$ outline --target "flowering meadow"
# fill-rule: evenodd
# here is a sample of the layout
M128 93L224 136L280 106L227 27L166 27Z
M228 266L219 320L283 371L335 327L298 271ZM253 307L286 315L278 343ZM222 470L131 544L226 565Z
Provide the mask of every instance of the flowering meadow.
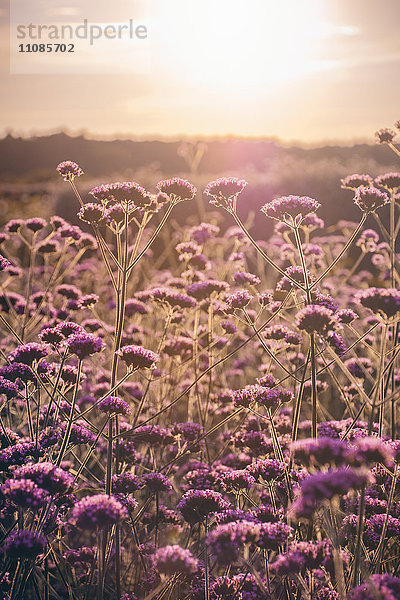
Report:
M71 160L56 167L70 190L80 227L58 216L11 219L0 233L0 473L0 599L9 600L393 600L400 598L400 428L398 403L400 387L400 286L396 240L400 231L400 173L347 175L337 186L352 191L359 214L359 222L339 220L336 227L325 227L318 200L307 196L282 196L264 203L256 220L275 225L271 238L255 240L236 210L246 206L246 180L230 177L216 179L200 190L181 178L162 180L150 192L135 182L106 183L81 196L78 185L84 170ZM210 203L204 219L181 228L171 250L164 245L165 226L181 202L193 203L193 215L201 196ZM379 129L376 140L400 156L395 129Z

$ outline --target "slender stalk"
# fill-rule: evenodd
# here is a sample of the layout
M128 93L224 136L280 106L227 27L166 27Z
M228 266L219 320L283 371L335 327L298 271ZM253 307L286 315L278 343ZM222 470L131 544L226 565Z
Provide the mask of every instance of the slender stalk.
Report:
M170 215L175 204L171 202L165 214L150 239L141 251L132 261L127 269L128 275L130 272L136 265L142 257L147 251L153 243L159 234L161 230L164 226Z
M207 545L208 525L208 516L206 516L205 519L204 526L205 530L204 551L205 573L205 600L209 600L210 598L209 579L209 566L208 549Z
M61 445L58 457L56 461L56 465L59 466L62 460L68 445L70 438L73 422L78 390L81 376L82 365L82 361L83 360L79 359L77 371L77 375L75 384L74 389L72 401L70 409L70 413L65 434Z
M256 250L263 258L268 264L276 270L283 276L287 278L295 287L303 291L306 291L304 286L300 284L282 269L271 259L268 256L260 247L251 235L242 222L236 213L237 212L231 212L232 215L237 224L243 231L250 242Z
M367 218L367 213L364 213L360 222L348 241L338 255L333 261L325 270L316 280L311 286L311 290L316 286L317 286L320 281L324 279L327 274L333 269L343 256L356 238L361 230Z

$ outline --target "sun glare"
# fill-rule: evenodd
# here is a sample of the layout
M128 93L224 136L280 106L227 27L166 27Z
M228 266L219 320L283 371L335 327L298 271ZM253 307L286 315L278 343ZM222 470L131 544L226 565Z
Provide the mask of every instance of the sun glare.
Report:
M164 8L157 7L157 36L161 35L163 50L162 62L169 77L183 79L191 88L208 89L216 93L244 93L259 92L272 86L299 78L324 67L324 63L319 56L321 41L330 31L322 13L321 3L313 0L282 0L278 2L267 0L206 0L197 6L185 0L169 0Z

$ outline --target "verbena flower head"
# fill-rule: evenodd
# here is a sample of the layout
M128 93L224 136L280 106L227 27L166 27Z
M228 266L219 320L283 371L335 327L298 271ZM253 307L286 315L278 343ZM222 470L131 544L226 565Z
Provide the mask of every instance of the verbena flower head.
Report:
M354 199L355 204L365 213L373 213L379 208L390 202L389 196L384 192L374 187L368 187L362 186L357 188Z
M226 298L226 303L228 310L232 310L245 308L249 303L253 297L247 290L238 290Z
M196 302L190 297L180 292L177 292L168 288L160 287L151 290L151 296L152 298L170 306L171 307L188 308L192 308L196 306Z
M47 240L49 241L44 241L37 245L37 252L38 252L44 255L60 253L61 249L60 243L56 240Z
M96 353L101 352L104 348L104 343L101 338L89 333L79 332L68 337L65 344L71 354L76 354L80 360L82 360Z
M75 504L72 510L70 522L79 529L92 531L99 529L105 529L114 525L127 518L128 514L122 503L112 496L101 494L86 497Z
M229 286L226 282L209 279L210 280L201 281L190 284L186 289L187 293L198 300L203 300L207 298L213 294L217 294L221 293L226 290Z
M69 473L63 469L49 462L43 462L39 463L28 463L14 470L13 475L14 479L20 479L31 480L40 488L47 491L49 494L54 495L58 494L63 495L69 494L73 490L74 484L74 477Z
M177 506L183 517L188 523L193 524L204 521L207 516L211 513L220 512L229 508L230 506L229 502L225 501L220 493L213 490L190 490L184 494Z
M372 574L368 581L355 588L350 591L348 596L349 600L397 600L400 596L400 578L392 576L388 572L381 575L377 574Z
M101 401L98 405L98 409L102 412L106 414L110 414L127 416L132 412L128 403L120 398L113 396L108 396Z
M194 198L196 194L197 190L189 181L177 177L170 179L161 181L157 183L157 189L162 193L167 195L172 203L176 204L177 203L186 200L190 200Z
M32 342L18 346L14 351L9 354L9 358L12 362L21 363L28 365L32 365L33 362L38 361L42 358L48 354L48 347L44 344L40 344L35 342Z
M198 569L199 565L198 561L187 548L185 549L177 545L169 545L156 550L156 551L153 557L153 566L161 575L171 576L176 574L191 575L195 573Z
M304 573L307 569L311 571L323 567L328 573L332 573L334 569L332 544L327 540L319 541L299 541L291 542L284 553L280 554L270 566L272 574L283 576L288 576L293 579L300 573ZM344 565L348 564L349 556L343 550L340 554ZM331 600L328 596L327 600Z
M47 226L47 224L46 220L39 217L32 217L34 218L27 219L24 224L26 228L35 233L39 232Z
M212 555L217 561L221 565L233 564L238 562L240 555L244 548L256 545L260 538L261 524L250 521L243 520L238 522L231 522L219 525L208 534L206 542Z
M391 172L378 176L375 180L375 184L386 189L390 191L394 191L395 192L399 190L400 186L400 172Z
M322 501L331 499L335 496L343 496L351 490L359 490L365 485L375 480L369 471L342 467L338 469L331 469L327 471L314 474L307 477L301 482L300 489L300 493L291 506L291 515L293 519L310 518Z
M96 547L91 547L83 546L76 549L67 550L63 555L63 557L69 564L74 565L92 564L94 562L96 555Z
M142 487L138 476L128 472L126 472L119 474L112 476L112 492L121 494L130 494L138 490Z
M103 219L104 215L104 210L102 204L91 203L87 203L78 211L77 215L81 220L92 224L97 223Z
M215 205L215 206L223 208L229 212L235 212L237 199L247 185L247 181L233 177L223 177L209 183L204 190L204 194L210 197L210 203Z
M345 341L341 335L334 331L328 331L327 336L326 334L326 339L330 347L334 348L333 349L339 357L343 356L347 351L348 349Z
M360 187L369 187L373 185L373 179L370 175L362 174L361 175L357 174L353 174L341 179L341 187L345 189L356 189Z
M155 363L159 360L159 356L155 353L141 346L133 345L128 345L120 348L117 352L117 354L126 365L129 368L135 369L142 368L155 368Z
M246 470L243 469L239 470L235 470L229 471L225 473L221 476L221 482L222 486L225 491L235 491L237 492L243 489L248 490L254 486L256 482L253 476Z
M389 128L382 128L375 132L376 139L376 143L382 144L383 143L391 143L396 135L395 131Z
M308 305L299 311L296 316L295 322L297 327L301 330L303 330L310 334L317 333L323 335L334 328L335 324L334 314L332 310L319 305Z
M153 472L155 473L148 473L143 476L142 481L151 491L155 492L168 491L172 489L172 485L168 477L161 473Z
M59 163L56 169L59 174L63 177L65 181L73 181L77 177L83 175L83 171L78 164L72 161L64 161Z
M326 437L322 437L317 439L312 438L299 440L292 443L290 447L294 460L299 463L308 467L315 466L322 466L327 465L340 466L348 463L349 451L349 444L343 440Z
M13 382L2 376L0 376L0 395L5 395L8 400L14 398L18 397L20 395L20 391L18 385L17 385Z
M317 211L321 206L319 202L309 197L303 197L290 195L277 198L263 206L261 210L266 216L275 220L282 221L290 227L296 227L300 226L303 219L306 215Z
M48 503L50 499L49 495L42 489L37 486L32 480L21 480L12 478L6 481L1 487L1 492L6 499L18 507L35 511L39 509Z
M8 537L3 545L2 549L6 556L11 559L29 559L34 560L39 554L43 553L47 541L45 536L37 532L26 530L20 530L18 531L13 531Z
M355 295L356 300L363 306L369 309L374 313L382 316L388 318L395 316L400 310L400 291L392 288L381 288L371 287L366 290L362 290Z

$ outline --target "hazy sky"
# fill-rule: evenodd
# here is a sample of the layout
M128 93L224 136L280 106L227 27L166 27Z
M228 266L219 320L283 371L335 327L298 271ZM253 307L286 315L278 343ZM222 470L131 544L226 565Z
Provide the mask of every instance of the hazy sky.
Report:
M400 116L400 0L112 0L13 0L13 25L29 22L80 24L85 18L91 23L116 25L131 20L148 28L148 38L140 40L100 40L91 46L88 41L76 40L76 52L68 56L16 54L17 44L34 40L15 40L15 28L11 30L13 70L25 70L25 74L10 74L10 55L8 43L9 15L4 0L0 0L0 37L1 59L0 132L13 131L23 135L64 129L76 132L84 130L95 136L116 135L148 137L232 135L278 137L287 141L303 141L371 139L376 128L392 125ZM51 71L46 74L27 74L31 70ZM31 16L26 11L28 6L37 10Z

